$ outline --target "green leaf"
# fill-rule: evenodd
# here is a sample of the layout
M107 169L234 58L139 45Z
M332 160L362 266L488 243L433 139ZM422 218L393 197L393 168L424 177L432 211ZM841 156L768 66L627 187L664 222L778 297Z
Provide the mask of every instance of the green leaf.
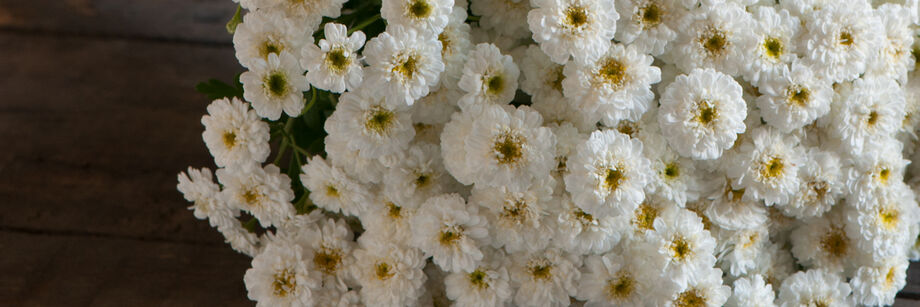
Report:
M242 9L240 5L238 5L237 9L234 15L231 19L226 25L226 29L230 34L234 34L236 29L238 25L242 23Z
M224 98L236 97L241 98L243 97L243 91L241 85L237 81L235 85L231 85L216 79L210 79L207 81L199 83L195 87L198 92L206 95L209 99L214 100Z
M243 222L242 225L245 229L251 233L256 233L258 228L262 228L260 224L256 218L252 218L246 222Z

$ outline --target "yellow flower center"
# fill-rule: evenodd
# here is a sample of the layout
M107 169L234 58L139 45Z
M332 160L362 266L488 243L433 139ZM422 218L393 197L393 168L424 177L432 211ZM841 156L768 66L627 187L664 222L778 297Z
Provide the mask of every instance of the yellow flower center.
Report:
M523 148L524 139L521 136L514 134L510 131L506 131L500 134L493 142L493 151L495 155L495 158L500 165L511 165L520 162L523 158L524 153Z
M787 103L801 107L806 107L810 100L810 94L811 94L809 89L800 85L794 85L787 88L786 92L787 98Z
M845 31L841 31L839 35L838 40L839 44L849 47L850 46L854 43L853 37L851 32Z
M365 128L370 131L379 135L385 134L395 121L395 113L380 106L374 106L367 111L365 117Z
M498 95L503 91L505 83L504 84L504 79L501 74L498 74L487 78L484 82L486 89L486 93L490 95Z
M635 281L632 277L627 274L622 274L614 279L608 280L606 290L608 298L612 300L621 300L627 298L631 296L634 290L635 286Z
M341 250L336 248L329 248L323 247L314 254L313 263L321 272L327 275L335 275L339 267L342 262L343 254Z
M698 103L698 113L695 119L700 123L705 126L709 126L713 122L714 122L718 115L718 110L712 102L708 100L703 100Z
M288 91L289 87L287 83L286 75L280 72L272 72L266 76L263 80L264 86L268 91L272 95L276 97L285 95Z
M824 235L820 242L820 247L829 255L839 259L845 256L848 251L849 240L843 230L837 227L832 227L832 229Z
M626 66L618 60L614 58L606 58L601 62L601 66L598 72L598 74L604 82L610 85L615 89L621 88L626 82L628 78L626 71Z
M777 38L771 37L767 37L763 43L763 47L766 55L771 58L775 60L779 60L780 56L782 56L784 52L784 47L781 40Z
M450 226L443 229L440 234L439 238L439 242L443 245L447 246L451 246L457 243L463 236L463 227L454 225L456 226Z
M691 244L683 237L678 235L671 240L670 247L672 253L672 257L678 261L682 261L688 258L692 253Z
M431 14L432 9L431 5L426 1L414 1L408 6L407 10L410 17L418 19L422 19L427 17Z
M409 54L403 61L396 65L392 69L393 73L397 74L403 77L403 79L412 79L414 75L418 70L419 61L419 57L413 54Z
M580 6L572 6L565 10L565 21L567 25L573 28L580 28L588 23L588 16L587 12L585 8Z
M701 293L696 289L689 289L679 294L677 298L674 302L675 307L701 307L706 306L706 300L702 293Z
M699 38L699 42L706 52L711 56L717 56L723 54L727 49L729 43L724 32L718 29L714 28L710 28L704 33Z
M222 139L224 144L227 148L233 148L236 144L236 135L233 131L227 131L222 135Z
M644 28L650 28L655 26L661 23L664 12L657 4L653 3L649 3L648 5L640 9L638 13L639 13L641 22Z
M891 231L896 229L898 225L900 215L899 211L893 208L881 207L878 212L878 217L881 223L887 230Z
M480 289L485 289L489 287L489 284L487 280L488 277L486 273L478 269L469 274L470 283Z
M779 157L771 157L768 162L762 165L762 168L760 173L762 177L768 179L772 179L777 178L782 175L782 172L785 166L783 160Z
M654 226L654 220L660 215L660 210L652 206L647 202L643 202L636 211L633 221L637 228L643 230L653 230Z
M375 273L376 277L380 280L386 280L390 278L395 275L391 267L388 263L384 262L378 262L375 266Z
M327 53L325 58L326 64L332 71L337 72L341 72L345 70L351 62L351 58L347 55L345 50L341 48L334 48Z
M273 277L272 287L273 289L273 294L278 297L286 297L291 294L295 291L296 284L296 280L295 275L293 271L289 269L285 269L275 273Z
M626 177L624 173L621 169L616 167L606 169L604 176L604 186L607 190L611 192L616 191L622 182Z

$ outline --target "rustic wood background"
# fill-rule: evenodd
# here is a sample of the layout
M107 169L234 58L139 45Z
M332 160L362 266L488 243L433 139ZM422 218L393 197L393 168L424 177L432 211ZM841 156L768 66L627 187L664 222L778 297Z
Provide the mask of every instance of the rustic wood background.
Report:
M195 220L175 188L177 173L189 166L213 166L202 140L200 119L208 100L193 89L195 83L214 77L227 81L240 71L224 24L236 9L231 0L0 0L0 115L0 259L0 306L250 306L242 280L250 259L232 251L206 222ZM906 288L899 295L897 305L920 306L920 270L912 264Z

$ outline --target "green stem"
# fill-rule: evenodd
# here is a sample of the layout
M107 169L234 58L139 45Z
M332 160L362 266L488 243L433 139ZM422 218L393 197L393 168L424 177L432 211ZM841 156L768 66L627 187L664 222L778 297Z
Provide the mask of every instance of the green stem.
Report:
M317 95L315 87L311 87L311 91L312 95L311 99L305 107L301 113L301 115L303 115L307 113L313 106L315 104Z
M375 22L381 18L381 16L379 13L375 15L366 20L350 29L347 32L349 35L356 31L360 30L366 27Z
M278 165L287 148L288 144L287 143L288 139L286 138L282 138L282 142L277 153L276 157L273 162L273 164Z

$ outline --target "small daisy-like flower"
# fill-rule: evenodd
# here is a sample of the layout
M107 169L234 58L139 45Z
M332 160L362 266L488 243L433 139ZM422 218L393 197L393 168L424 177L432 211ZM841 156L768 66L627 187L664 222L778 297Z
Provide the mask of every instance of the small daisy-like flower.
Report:
M569 296L575 295L577 290L576 284L581 275L578 269L582 262L574 256L556 249L547 249L547 250L534 253L510 255L513 262L510 274L513 282L519 287L513 299L514 305L525 306L567 306L570 302Z
M530 1L500 0L470 0L470 9L473 15L480 16L479 24L482 29L493 32L498 35L513 39L527 38L531 34L526 22L531 6Z
M819 306L838 307L849 306L851 303L847 300L852 288L837 274L818 269L813 269L806 271L800 271L792 275L784 280L778 292L778 303L783 306Z
M575 254L599 254L611 250L621 239L622 225L617 218L610 216L594 216L577 207L567 194L558 201L561 203L557 210L556 235L551 244L559 249L568 251Z
M616 1L616 9L621 15L617 23L616 39L621 42L635 46L640 52L658 56L664 53L666 46L677 38L676 26L686 10L676 1L672 0L629 0L627 1Z
M526 190L519 191L505 187L491 188L474 188L470 203L477 204L485 208L483 214L488 222L493 238L492 245L497 248L503 248L510 253L521 251L540 251L550 243L546 238L554 237L554 222L547 210L552 199L552 179L548 178L536 181Z
M911 27L910 9L896 4L888 3L879 6L874 12L881 21L885 34L881 40L877 56L870 56L867 72L897 80L901 84L907 83L908 71L914 69L915 59L911 53L915 35ZM917 14L915 6L913 14Z
M279 120L282 111L292 117L299 116L304 106L303 92L310 88L309 84L303 74L300 65L292 54L286 53L278 55L273 53L268 55L268 60L257 59L250 68L251 70L241 74L240 81L243 85L245 99L250 102L259 116L272 120Z
M449 273L445 278L446 294L449 299L453 300L456 306L504 306L509 304L512 298L513 291L510 282L510 278L507 267L509 266L507 255L500 250L484 249L484 258L472 272L457 272Z
M482 259L483 255L479 246L488 243L488 231L486 219L479 215L477 205L467 205L463 198L457 194L445 194L428 199L411 219L412 245L417 247L433 258L434 263L446 271L453 272L471 272L475 269L476 263Z
M846 172L839 158L835 152L820 150L816 148L810 148L805 156L805 160L799 170L799 176L801 183L787 204L775 204L786 214L798 218L806 218L820 216L831 209L834 204L840 199L845 190L843 186Z
M294 193L291 187L291 181L286 174L281 173L279 168L272 163L261 168L256 167L249 171L226 168L218 169L216 173L219 182L224 188L220 195L221 200L227 203L231 207L248 212L257 219L261 225L266 226L278 225L295 214L294 206L290 203L294 198Z
M686 202L698 199L701 188L698 173L694 162L690 159L682 157L668 145L661 133L656 131L647 135L642 141L645 155L650 159L653 175L650 179L650 184L646 186L646 191L671 201L682 207ZM656 121L651 124L657 126Z
M470 25L466 23L467 16L466 7L461 7L457 6L451 11L447 25L437 36L442 46L441 53L443 62L445 63L445 69L440 79L441 85L453 89L457 89L457 84L462 74L469 51L472 48L470 38Z
M756 98L756 104L760 110L764 121L783 132L788 133L812 123L818 118L823 116L829 112L833 92L830 85L826 80L816 77L812 68L798 61L794 61L789 69L784 66L775 74L769 74L760 79L758 91L763 94Z
M341 96L333 114L325 121L325 129L331 136L340 135L347 141L348 148L358 152L361 157L371 159L398 154L406 150L415 134L415 130L412 125L411 116L406 107L399 102L395 103L386 99L367 89L363 89L356 92L349 92Z
M525 107L515 109L509 106L504 107L492 105L483 107L483 111L476 118L465 142L466 160L466 167L471 173L472 181L478 184L495 187L506 186L519 189L524 188L535 180L544 178L555 167L553 149L555 138L550 129L542 126L542 118L537 112Z
M348 0L333 0L315 1L293 0L256 0L251 2L270 4L272 5L259 5L255 7L243 7L255 12L258 9L271 9L271 14L285 19L300 20L304 23L304 27L307 33L312 33L317 29L322 20L322 17L338 18L341 13L343 4Z
M894 256L903 256L909 246L913 243L915 238L910 236L910 225L918 223L918 206L912 190L906 184L901 183L892 187L876 191L872 205L861 208L850 206L846 207L845 213L847 221L846 229L854 239L857 246L864 251L868 252L875 261Z
M359 30L349 36L346 26L331 22L324 25L324 32L325 38L319 41L317 46L309 43L302 51L303 65L307 70L306 79L315 87L337 93L342 93L343 91L356 89L363 81L363 66L357 51L365 44L365 34Z
M423 287L427 278L423 270L425 263L425 257L418 249L399 246L376 237L369 237L367 231L358 241L359 246L353 253L356 263L350 267L353 276L361 287L360 294L363 302L369 306L397 306L414 305L425 291Z
M215 164L220 167L239 167L245 169L250 169L256 167L268 157L270 150L268 141L270 137L268 124L262 121L255 111L249 109L248 105L234 97L229 100L225 98L216 100L207 107L209 115L204 115L201 120L205 128L202 136L209 150L214 158Z
M752 22L751 16L741 6L734 3L726 3L725 5L711 6L705 6L686 15L680 23L680 29L686 29L681 31L671 50L670 58L682 71L690 71L697 68L712 68L733 76L738 75L744 65L744 49L749 43L751 33L747 30Z
M302 259L300 247L294 243L276 236L265 248L262 252L252 259L252 268L247 270L244 276L244 280L248 293L248 297L257 302L257 306L308 306L315 303L311 289L319 286L319 276L307 270L306 262Z
M403 103L411 106L415 100L427 95L430 88L438 83L439 75L446 69L441 57L442 47L435 34L426 32L420 32L414 29L396 25L388 27L387 31L370 40L365 47L364 53L370 66L367 73L367 83L370 88L379 89L388 100L393 99L394 102Z
M730 180L715 179L711 184L717 187L707 198L712 202L703 212L710 220L714 224L722 228L730 230L735 230L756 228L766 224L769 220L768 213L762 202L757 200L750 196L750 192L743 188L737 189L733 188Z
M540 110L536 105L553 104L565 104L565 97L563 97L563 82L566 77L563 72L564 66L553 62L550 59L537 45L529 45L524 53L524 57L520 66L523 77L521 84L521 90L530 95L535 109ZM549 116L541 111L545 118Z
M768 128L759 128L752 131L751 142L742 143L737 158L740 163L729 169L729 175L735 179L735 184L746 189L753 199L763 200L768 207L778 203L783 204L788 202L791 195L797 191L800 185L800 180L798 176L798 169L802 166L804 158L804 152L798 144L798 140L794 136L784 135L775 130Z
M832 273L842 273L852 266L851 260L858 252L856 243L846 230L844 222L836 210L822 217L810 219L807 223L802 224L791 234L792 252L798 261L809 268L820 268Z
M303 44L312 44L312 37L305 31L303 24L299 24L292 19L278 18L276 14L272 14L264 10L250 11L243 18L243 22L237 26L233 36L233 41L237 59L243 67L252 68L258 59L267 61L270 54L280 55L285 52L296 56Z
M588 302L584 305L589 307L602 306L645 306L645 299L653 286L650 279L643 266L642 258L631 250L627 250L626 257L611 252L603 255L593 255L586 258L578 288L577 298Z
M909 162L901 154L901 147L899 143L889 141L881 144L873 151L861 155L852 159L853 167L847 172L846 186L848 194L848 203L857 208L864 209L876 204L874 198L877 192L902 184L906 167Z
M869 59L875 55L880 45L881 34L886 32L878 16L872 12L871 6L866 1L852 1L825 6L805 19L805 30L802 39L804 50L804 59L813 67L820 72L817 74L834 82L848 81L855 79L866 70Z
M210 224L216 228L225 238L225 242L229 244L233 250L252 257L259 254L264 247L261 238L256 234L251 232L245 228L237 217L238 211L234 209L233 211L229 210L212 211L208 218Z
M430 144L418 144L409 148L397 166L390 168L387 176L388 180L383 184L389 195L393 196L395 201L399 203L412 203L416 207L432 196L440 194L446 187L449 182L448 175L443 167L438 146Z
M219 203L218 196L220 190L219 186L214 183L211 170L207 168L196 169L189 167L187 172L182 172L178 174L178 181L177 188L183 195L186 200L194 204L188 209L193 210L194 216L199 219L205 219L209 217L213 211L230 209Z
M341 212L347 215L358 216L364 212L370 197L365 189L338 168L330 165L320 155L308 159L307 164L303 165L300 180L309 192L310 200L319 207L332 212Z
M727 302L726 306L731 307L743 307L747 306L754 307L771 307L776 306L774 302L775 295L771 285L766 283L762 275L755 274L750 277L740 278L734 281L731 298Z
M565 177L566 189L572 196L573 201L587 212L599 216L615 216L631 212L645 199L643 188L652 176L649 160L642 155L642 143L623 134L612 130L595 131L586 142L578 146L575 155L568 160L567 165L569 172Z
M622 240L631 240L626 242L638 242L643 240L654 230L654 221L665 214L672 214L669 212L678 208L674 203L653 195L649 195L634 211L627 215L617 217L618 222L627 221L627 228L624 232L625 238Z
M467 163L468 153L466 149L466 141L469 137L473 128L474 123L480 114L480 112L456 112L451 115L451 120L444 127L440 137L441 152L445 168L457 181L465 185L469 185L473 183L475 173L467 167Z
M766 77L778 76L793 60L797 59L796 51L797 47L796 41L800 30L800 22L797 17L790 15L788 11L768 6L757 6L753 16L753 28L755 32L753 39L748 41L748 45L743 47L745 49L744 54L747 58L743 72L744 78L753 84L759 84L760 80Z
M466 94L458 101L461 109L468 109L471 104L507 104L513 99L518 87L518 80L520 72L512 57L508 55L502 55L500 50L495 45L482 43L476 46L469 54L458 85Z
M651 85L660 82L660 69L651 65L654 58L640 52L631 45L613 44L606 53L593 61L584 62L572 61L565 65L564 74L565 78L562 83L565 96L575 102L575 107L588 114L596 114L603 118L605 123L614 125L621 120L637 121L651 106L654 96L651 90Z
M527 20L535 42L540 44L542 50L555 62L559 64L565 64L571 55L575 60L585 62L594 61L607 51L616 30L616 22L619 18L612 1L588 0L536 0L531 3L536 7L528 13Z
M894 80L886 78L875 77L859 78L854 82L852 90L843 101L834 104L834 110L827 116L825 125L829 128L829 134L839 139L842 146L841 150L855 156L868 151L879 150L879 143L894 136L901 126L905 115L904 106L905 99L903 92Z
M729 276L734 277L746 276L753 271L755 271L757 266L756 258L768 256L764 252L770 241L769 230L765 224L758 227L738 230L728 230L719 228L716 234L716 237L719 244L717 251L718 258L717 263Z
M441 33L447 24L454 5L454 0L386 0L382 1L381 16L386 19L389 25L399 25L414 28L418 30L435 34Z
M712 160L722 156L722 151L731 147L739 134L745 131L744 120L748 114L746 104L742 97L742 87L729 76L711 69L695 69L688 75L680 75L666 89L660 100L661 105L657 115L662 133L674 149L683 156L705 160Z
M875 306L890 305L894 304L896 294L906 285L906 273L909 263L903 256L896 256L868 266L863 266L857 269L854 277L849 281L853 289L853 297L856 303L867 306Z
M731 295L731 287L722 284L722 271L718 269L705 267L700 269L694 274L690 275L686 284L679 288L676 294L668 304L668 306L678 307L691 306L705 306L710 307L723 306Z
M319 275L324 288L335 288L342 291L347 291L346 279L350 278L348 268L352 266L354 261L351 253L354 246L353 234L344 220L327 219L321 223L319 228L314 231L302 231L303 227L300 227L300 235L295 237L297 241L303 248L304 261L308 263L311 273Z
M712 268L716 261L714 254L716 242L708 230L704 230L701 218L691 211L680 209L678 210L668 210L653 222L654 231L647 237L644 243L648 251L650 265L675 282L679 285L685 285L702 268Z

